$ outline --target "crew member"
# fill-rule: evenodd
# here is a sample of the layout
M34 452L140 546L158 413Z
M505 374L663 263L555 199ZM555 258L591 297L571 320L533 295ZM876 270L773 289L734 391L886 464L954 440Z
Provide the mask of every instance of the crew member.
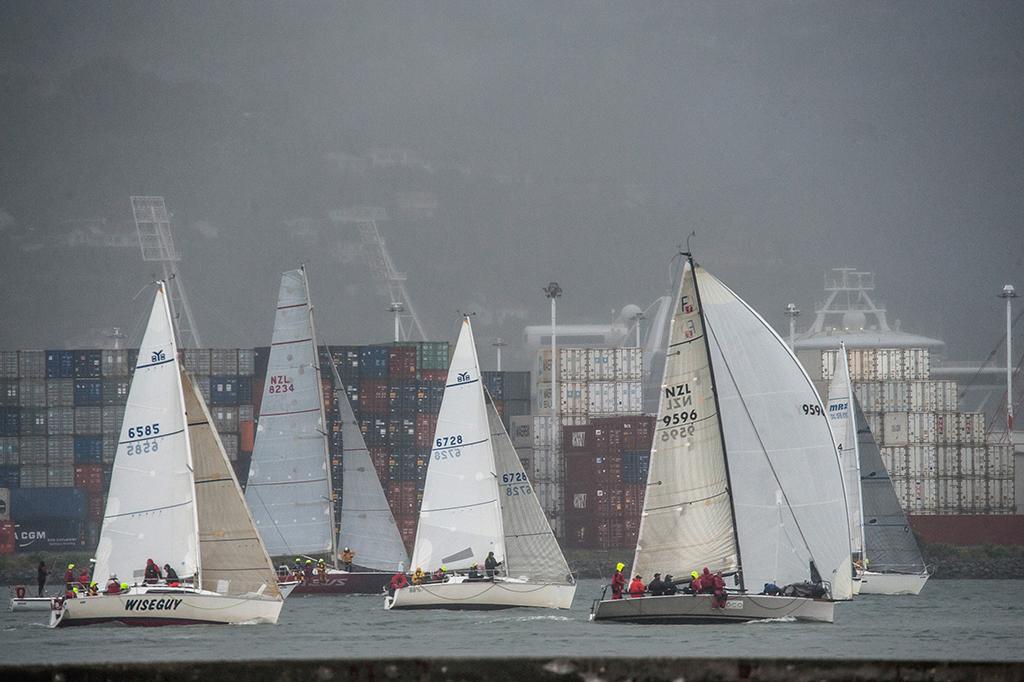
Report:
M308 584L312 583L313 571L313 564L311 559L307 559L304 566L303 571L303 578L305 583Z
M99 594L98 586L96 582L92 580L89 584L87 591L87 596L98 596Z
M157 584L163 577L159 567L151 558L147 560L144 575L144 584Z
M327 568L324 560L322 558L318 560L316 570L318 579L321 584L326 583L327 572Z
M403 571L399 571L391 577L389 595L394 596L396 590L406 587L409 583Z
M87 569L83 568L79 576L78 580L83 589L83 591L87 591L91 581L89 573Z
M76 566L72 563L67 564L67 569L65 573L65 591L69 593L72 589L75 581L73 568Z
M432 580L435 582L443 582L446 572L446 567L442 565L432 576Z
M351 572L355 554L349 547L345 547L341 555L341 560L345 567L345 570Z
M713 604L716 608L724 608L728 600L727 592L725 586L725 581L721 573L722 572L717 572L712 578L713 593L714 597Z
M700 576L701 584L701 591L704 593L711 594L715 594L715 580L714 575L710 572L708 567L705 566Z
M169 586L179 586L180 582L179 578L177 574L172 568L169 564L164 564L164 577L166 581Z
M423 583L425 578L425 575L421 567L417 567L412 577L412 584L419 585Z
M468 578L471 581L477 581L481 580L482 576L479 570L479 565L475 562L470 568Z
M647 586L648 593L652 596L660 596L663 594L664 586L664 582L662 581L660 573L655 573L651 581Z
M625 563L619 562L616 566L616 571L613 575L611 582L612 598L614 600L622 599L622 595L626 585L626 581L625 577L622 573Z
M116 575L111 575L105 587L105 594L109 595L113 595L121 593L121 585Z
M640 598L644 597L645 591L645 586L642 580L642 577L638 573L631 582L629 588L629 594L631 598Z
M484 565L485 571L485 575L488 579L493 580L496 572L497 567L503 564L503 562L498 562L492 550L485 559Z
M40 561L37 570L38 597L42 597L44 592L45 585L49 571L44 561Z
M693 594L700 594L702 590L702 583L701 578L699 573L695 570L690 573L691 579L689 586L690 592Z
M663 596L670 596L678 593L678 589L671 574L666 574L663 584L662 593Z

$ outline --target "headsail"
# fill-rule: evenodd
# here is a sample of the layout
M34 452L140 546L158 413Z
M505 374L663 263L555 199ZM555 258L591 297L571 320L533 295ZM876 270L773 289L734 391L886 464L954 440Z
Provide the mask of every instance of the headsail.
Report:
M307 281L304 267L282 275L266 379L245 498L268 550L272 556L331 552L333 547L332 504L323 398Z
M812 560L823 579L831 583L833 599L849 599L852 595L852 570L848 519L842 472L825 411L812 383L786 344L757 313L720 281L698 265L696 273L708 331L723 424L745 582L752 590L767 582L788 583L810 579Z
M563 554L508 434L486 390L485 399L491 440L494 452L505 543L505 568L511 577L525 577L534 582L572 583L573 579Z
M836 354L836 366L829 386L828 401L828 415L843 470L848 506L851 549L853 556L857 557L863 553L863 514L861 500L860 465L852 405L852 390L845 344L841 344L840 352Z
M481 563L491 550L500 562L506 556L495 464L483 396L483 389L471 325L468 318L464 318L451 363L437 423L426 479L411 566L433 571L444 564L449 569L467 568L476 563Z
M169 563L182 578L195 575L200 569L197 522L190 449L186 431L176 343L164 285L160 282L142 342L125 409L96 556L97 561L93 573L102 582L115 573L123 582L141 583L147 560L151 558L160 565Z
M356 562L359 566L380 571L396 571L400 565L409 568L408 555L395 520L368 452L363 435L356 420L341 380L332 364L339 416L342 425L343 467L341 524L338 546L356 550Z
M181 375L190 443L193 458L201 563L200 588L230 595L257 593L272 597L280 596L273 566L255 526L218 434L214 428L206 405L200 392L183 371Z
M693 272L688 261L684 267L671 325L656 426L638 541L632 572L648 577L656 571L682 577L705 566L714 571L732 572L738 569L738 548L729 496L725 457L703 324L694 286Z
M854 401L859 447L861 481L864 515L864 551L870 570L882 572L919 573L924 572L926 567L912 530L901 506L888 473L882 461L879 449L859 404L854 396Z

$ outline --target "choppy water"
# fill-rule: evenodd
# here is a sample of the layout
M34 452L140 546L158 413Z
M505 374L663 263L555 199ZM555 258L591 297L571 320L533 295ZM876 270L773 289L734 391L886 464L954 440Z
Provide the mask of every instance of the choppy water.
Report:
M418 611L385 613L380 596L294 597L286 602L278 625L165 627L161 628L85 627L50 630L43 625L48 614L2 612L0 619L0 661L7 664L104 661L463 656L583 656L818 657L971 660L1024 660L1024 581L930 581L919 597L864 596L851 603L837 605L835 625L784 622L715 626L658 626L598 624L587 621L591 600L600 594L602 581L581 581L572 610L563 612L532 609L479 612Z

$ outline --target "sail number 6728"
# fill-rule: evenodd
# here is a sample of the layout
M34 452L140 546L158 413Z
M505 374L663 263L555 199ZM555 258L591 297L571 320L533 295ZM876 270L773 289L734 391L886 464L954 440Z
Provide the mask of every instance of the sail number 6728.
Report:
M463 437L460 433L459 435L445 436L436 438L435 448L454 447L463 443Z

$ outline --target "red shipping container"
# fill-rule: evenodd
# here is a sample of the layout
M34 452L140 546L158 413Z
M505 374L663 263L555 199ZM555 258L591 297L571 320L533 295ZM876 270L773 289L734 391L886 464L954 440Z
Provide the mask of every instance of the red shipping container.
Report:
M254 438L255 428L253 420L239 420L239 450L245 452L252 452L254 448Z
M431 448L433 443L434 436L436 428L437 414L429 414L421 413L416 415L416 436L415 440L417 448Z
M87 500L87 511L89 519L100 519L103 515L105 504L104 496L100 493L89 493Z
M6 555L13 554L16 548L15 537L15 524L10 521L0 522L0 555Z
M361 379L359 387L360 405L363 416L387 414L389 410L389 386L387 380L375 379Z
M448 370L422 370L420 373L420 380L424 383L434 383L445 384L447 381Z
M391 378L416 378L416 364L417 350L415 346L397 346L389 348L389 373Z
M564 450L565 454L584 452L592 452L595 448L594 437L595 439L595 430L593 426L589 425L585 426L565 426L562 433Z
M377 474L380 481L385 482L389 480L389 453L387 448L369 448L369 453Z
M261 405L264 389L264 376L252 376L252 390L253 412L256 416L260 414Z
M85 490L90 493L97 494L101 494L103 489L103 472L101 464L83 464L74 467L74 479L75 487Z

